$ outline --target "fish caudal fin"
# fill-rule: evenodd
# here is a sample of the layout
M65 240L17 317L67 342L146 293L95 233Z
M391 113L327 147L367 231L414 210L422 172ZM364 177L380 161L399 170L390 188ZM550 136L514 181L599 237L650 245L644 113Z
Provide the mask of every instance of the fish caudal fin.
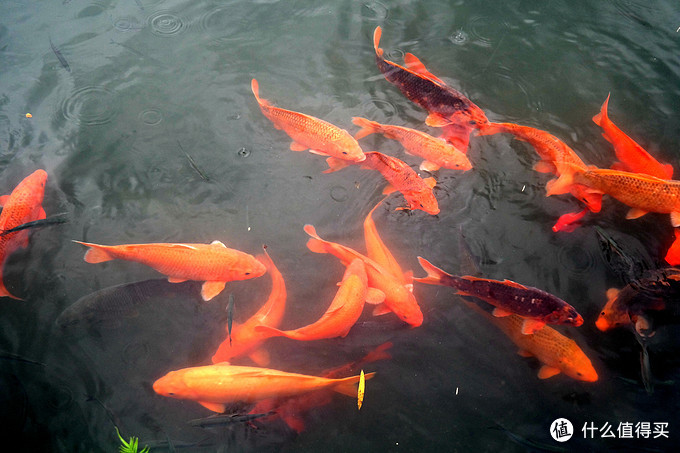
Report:
M258 82L254 77L251 81L251 89L258 103L259 104L263 106L270 106L269 102L260 98L259 95L259 84Z
M353 117L352 120L353 123L361 128L354 136L355 139L358 140L362 138L375 133L380 132L381 126L379 123L360 117Z
M418 256L418 260L421 266L427 273L427 277L417 278L412 279L418 282L430 284L440 284L442 277L451 276L441 269L435 266L428 261L422 257Z
M404 56L404 60L406 68L441 85L446 85L443 81L427 70L425 66L414 54L410 53L406 53Z
M0 297L9 297L18 300L25 300L16 296L15 296L9 292L5 286L3 280L2 282L2 277L0 274Z
M507 129L504 123L497 123L489 122L479 127L477 134L479 136L493 135L499 133L504 133L509 131Z
M361 376L357 375L357 376L353 376L339 380L340 382L335 386L333 388L334 391L338 392L351 397L357 397L357 385ZM364 375L364 380L368 380L374 377L376 373L372 372Z
M84 254L84 260L89 263L99 263L109 261L117 258L111 254L106 250L106 246L102 246L97 244L83 242L74 240L72 241L86 246L90 249Z
M381 39L382 30L380 26L379 26L375 28L373 39L375 52L377 56L382 58L383 54L383 50L379 47L380 37Z
M307 246L309 250L315 253L328 253L325 244L327 243L317 235L314 225L306 224L303 229L312 238L307 241Z
M609 93L607 98L602 105L600 112L593 117L592 119L598 126L603 127L603 124L605 124L609 121L607 116L608 102L610 97Z

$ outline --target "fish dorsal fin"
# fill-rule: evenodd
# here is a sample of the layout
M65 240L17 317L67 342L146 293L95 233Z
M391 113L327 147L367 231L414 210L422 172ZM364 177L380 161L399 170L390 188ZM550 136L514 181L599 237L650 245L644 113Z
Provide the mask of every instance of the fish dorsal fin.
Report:
M556 375L560 373L561 371L557 368L546 365L543 365L540 369L538 375L539 379L546 379Z
M406 68L437 83L442 85L446 85L443 81L427 70L424 64L414 55L410 53L406 53L404 56L404 60Z
M426 125L433 127L443 127L451 124L451 121L445 118L438 114L433 113L428 115L425 121Z
M527 287L516 282L509 280L505 279L502 283L508 286L520 289L527 289Z
M219 403L207 402L199 401L197 402L206 408L217 413L224 413L226 409L226 405L223 403Z
M366 298L366 303L373 305L377 305L383 303L385 299L385 293L379 289L370 287L367 291Z
M539 320L533 319L525 319L522 325L521 333L525 335L529 335L533 334L545 326L545 322Z
M193 245L182 243L174 243L170 245L170 247L177 248L181 248L191 250L197 250L197 248Z
M611 288L606 291L607 303L608 301L608 303L616 299L620 291L620 290L615 288Z
M215 240L211 242L210 245L215 246L219 246L223 248L226 248L226 246L225 244L218 240Z

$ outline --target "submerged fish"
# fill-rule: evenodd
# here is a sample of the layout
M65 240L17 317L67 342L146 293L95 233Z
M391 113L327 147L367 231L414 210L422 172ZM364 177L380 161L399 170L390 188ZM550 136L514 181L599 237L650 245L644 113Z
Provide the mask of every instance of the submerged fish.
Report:
M300 151L309 150L313 153L329 156L354 162L360 162L365 159L365 155L357 142L347 131L327 122L309 115L279 108L273 106L267 101L259 97L259 86L256 79L252 79L251 86L253 92L263 114L273 123L275 128L284 130L293 140L289 148L294 151Z
M0 237L9 234L26 229L33 229L40 228L53 225L63 224L68 222L68 219L62 214L43 219L36 220L24 223L20 225L0 232Z
M223 290L227 282L255 278L265 274L266 267L251 255L234 249L230 249L217 240L209 244L164 243L130 244L111 246L75 241L74 242L90 247L84 258L87 263L99 263L116 259L137 262L147 265L168 277L168 281L175 283L189 280L204 281L201 292L203 299L209 301Z
M617 127L609 118L607 112L608 103L610 96L608 95L598 114L593 117L593 121L603 129L603 137L612 144L619 162L613 165L612 169L627 171L646 174L667 180L672 179L673 171L673 167L668 164L662 164L653 157L643 148L636 142Z
M359 117L353 117L353 123L363 128L354 136L357 140L374 133L379 133L390 139L394 139L401 143L408 153L425 159L421 164L419 168L426 171L433 172L443 168L466 171L472 168L472 164L464 153L442 138L437 138L423 132L409 128L391 125L385 125Z
M65 69L69 72L71 72L71 70L70 66L65 58L61 52L53 43L51 39L52 38L48 36L49 43L51 48L53 52L64 69Z
M332 379L264 368L236 366L224 362L212 365L186 368L170 372L153 383L153 390L160 395L180 399L186 399L195 401L212 411L221 413L225 411L226 404L237 402L252 403L269 398L297 395L326 388L354 397L359 376L337 379ZM365 379L371 379L376 373L367 373Z
M522 320L521 332L526 335L535 333L543 328L547 324L564 324L578 326L583 325L583 319L570 304L551 294L537 288L525 286L509 280L500 281L470 276L457 276L451 275L433 265L422 257L418 257L419 262L428 275L423 278L416 278L415 281L431 284L449 286L455 289L457 294L465 296L472 296L489 303L495 307L493 314L497 317L506 317L517 314Z
M0 230L7 231L33 221L45 219L46 215L42 205L48 175L45 171L40 169L23 179L14 189L11 194L0 197L0 203L3 207L0 217ZM0 236L0 297L4 296L19 299L8 291L4 284L2 271L5 263L11 254L19 248L24 248L28 246L29 236L25 229Z

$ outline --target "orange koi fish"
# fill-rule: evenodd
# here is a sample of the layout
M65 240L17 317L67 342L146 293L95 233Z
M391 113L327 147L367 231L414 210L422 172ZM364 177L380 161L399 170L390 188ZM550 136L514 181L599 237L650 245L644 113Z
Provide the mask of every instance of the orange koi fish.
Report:
M500 281L470 276L453 276L436 267L422 257L418 257L419 262L428 275L423 278L416 278L415 281L436 285L449 286L455 289L457 294L475 297L495 306L493 315L497 317L506 317L513 314L518 316L522 319L521 333L525 335L532 334L543 328L547 324L565 324L575 326L583 325L583 319L571 305L559 298L537 288L525 286L509 280Z
M393 275L386 269L368 257L363 255L348 247L332 242L321 239L313 226L308 224L304 226L304 231L312 238L307 242L307 246L313 253L328 253L337 257L346 266L358 257L365 263L368 280L368 285L372 288L382 291L385 295L383 303L376 306L373 312L374 315L380 315L392 312L405 322L414 327L420 326L423 321L423 316L419 306L414 296L407 286L403 285L401 280ZM373 298L368 302L374 302Z
M434 216L440 212L437 201L431 189L437 184L433 177L422 179L413 169L400 159L375 151L365 153L367 159L361 163L361 168L379 171L388 182L388 186L384 189L383 194L389 194L395 191L401 192L408 204L408 208L400 207L396 210L408 209L412 210L420 209ZM329 167L324 173L329 173L345 167L347 163L331 157L326 159Z
M485 317L501 329L519 348L518 353L524 357L535 356L542 364L538 374L539 379L546 379L555 375L562 373L574 379L589 382L594 382L598 380L598 375L588 357L575 341L563 335L551 327L547 326L528 336L522 333L523 318L516 315L498 318L493 316L474 303L464 301L465 304Z
M234 324L231 334L232 342L227 337L220 345L212 358L212 363L218 363L232 360L237 357L247 356L261 367L269 364L269 354L259 346L270 336L255 331L255 326L264 325L275 327L279 326L283 317L285 309L287 294L284 278L275 265L265 248L263 255L257 257L265 266L272 280L272 286L268 300L254 315L242 324Z
M332 391L327 389L288 398L277 398L264 400L256 404L249 413L254 414L266 413L268 416L259 420L263 421L269 421L280 418L292 429L299 433L305 430L303 415L310 410L329 404L332 400ZM323 372L322 376L326 378L341 378L357 372L361 366L375 361L388 359L392 357L387 351L393 344L388 342L380 345L361 359Z
M580 211L564 214L559 217L558 220L552 228L554 232L564 231L567 232L573 232L579 225L577 222L586 215L589 211L586 207Z
M541 173L552 173L559 176L559 171L555 162L567 162L576 166L585 167L586 165L572 149L561 140L545 131L526 126L522 126L512 123L489 123L480 129L479 136L501 133L509 133L519 140L527 142L534 148L541 159L532 168ZM569 191L572 195L585 204L591 212L599 212L601 208L602 194L594 194L585 187L575 184Z
M320 319L309 325L293 330L283 331L270 326L260 325L255 327L256 332L266 333L270 336L284 336L291 339L302 341L308 341L341 337L345 337L361 315L364 307L364 303L368 296L368 280L364 262L359 258L355 258L347 267L337 293L328 309ZM384 294L380 292L377 303L383 302Z
M467 171L473 167L466 155L444 139L434 137L418 130L399 126L385 125L359 117L353 117L353 123L362 128L355 136L357 140L374 133L379 133L390 139L398 140L409 154L421 157L425 159L420 166L420 170L431 172L437 171L441 167L458 170Z
M215 241L210 244L156 243L142 244L129 244L110 246L74 241L90 248L86 253L84 258L87 263L98 263L118 259L141 263L149 266L168 277L168 281L175 283L188 280L205 281L202 287L201 295L204 301L209 301L223 290L227 282L235 280L244 280L258 277L264 274L266 270L265 266L252 256L246 253L228 248L219 241Z
M393 276L397 278L401 283L412 291L413 286L412 281L413 276L411 271L404 273L401 267L390 251L384 243L379 235L375 224L372 218L373 213L382 202L382 199L367 215L364 222L364 235L367 252L367 256L384 268Z
M153 383L153 390L160 395L195 401L212 411L221 413L225 411L227 404L239 402L254 403L269 398L291 396L328 388L355 398L357 392L356 387L360 376L355 376L339 379L332 379L257 367L235 366L224 362L211 365L186 368L170 372ZM371 379L376 373L367 373L364 378Z
M646 174L667 180L672 179L673 171L673 167L668 164L661 164L636 142L617 127L609 118L607 112L608 103L610 96L608 95L598 114L593 117L593 121L604 130L602 136L614 146L615 153L620 162L613 165L612 169Z
M374 34L374 45L377 66L388 81L397 86L408 99L417 104L429 112L426 124L433 127L453 126L446 133L447 139L451 138L452 143L462 150L467 150L470 131L485 124L489 121L483 111L460 92L448 86L441 80L428 71L419 59L410 53L405 55L406 68L383 58L383 50L379 46L382 31L380 27L376 27Z
M559 194L569 190L573 184L580 184L589 187L592 192L607 194L632 208L627 215L628 219L638 218L649 212L664 213L670 213L671 221L674 227L680 226L680 181L660 179L649 175L605 169L601 169L591 166L586 168L563 162L556 162L560 172L560 178L548 184L547 189L548 195Z
M259 97L259 86L256 79L252 79L251 87L262 112L273 124L275 128L284 130L293 140L289 148L294 151L303 151L309 149L312 153L334 157L354 162L362 162L365 158L364 153L358 143L347 131L327 122L309 115L274 107L267 101Z
M48 174L40 168L22 180L14 189L11 194L0 197L2 208L0 215L0 230L7 233L0 236L0 297L9 297L20 300L20 298L11 294L4 284L2 271L5 263L11 254L18 249L28 247L29 233L26 229L12 232L7 231L26 223L47 218L42 205Z

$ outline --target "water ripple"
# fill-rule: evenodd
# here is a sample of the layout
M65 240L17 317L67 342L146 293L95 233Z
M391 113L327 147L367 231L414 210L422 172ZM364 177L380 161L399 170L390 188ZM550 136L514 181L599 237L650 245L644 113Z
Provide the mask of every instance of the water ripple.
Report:
M387 19L389 11L388 7L382 3L376 1L372 1L363 4L361 8L361 16L366 19L373 21L382 21Z
M163 117L161 112L157 109L148 109L143 111L139 113L139 118L144 124L149 125L157 125L162 121Z
M593 268L594 262L594 258L591 251L579 246L567 246L559 249L557 259L558 257L558 263L573 274L585 274Z
M63 102L62 107L62 113L66 119L70 120L82 125L99 125L109 123L116 113L116 109L112 105L114 96L113 92L105 88L96 86L88 86L75 91L72 95Z
M182 33L187 27L187 22L186 20L170 11L161 10L154 13L147 18L147 22L151 28L152 32L158 36L169 37Z
M377 98L371 98L361 104L360 109L362 116L372 120L376 120L375 115L376 110L380 111L385 120L395 117L398 112L396 105L390 101Z
M117 31L125 33L134 30L139 30L145 27L140 23L136 17L132 16L121 16L123 17L113 18L113 26Z

